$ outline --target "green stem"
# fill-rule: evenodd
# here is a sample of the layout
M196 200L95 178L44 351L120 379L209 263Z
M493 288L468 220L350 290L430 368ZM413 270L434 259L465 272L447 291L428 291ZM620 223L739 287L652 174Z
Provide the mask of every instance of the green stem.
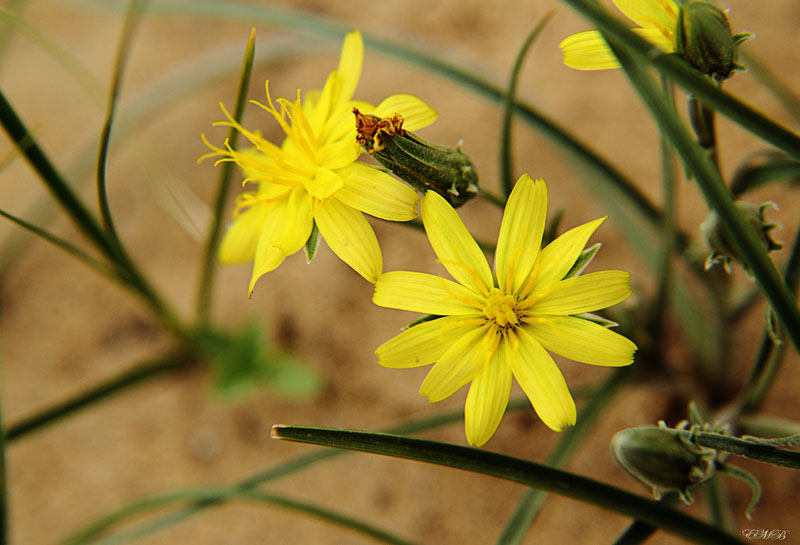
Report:
M41 430L50 425L83 409L90 407L120 391L154 377L189 366L194 360L189 355L179 354L161 359L139 366L75 396L39 412L12 425L5 432L5 442L12 442L36 431Z
M6 441L3 435L2 411L0 402L0 545L5 545L9 543L9 518L8 513L9 509L8 500L8 489L6 465Z
M655 526L636 520L614 541L613 545L639 545L651 537L657 530ZM673 506L679 501L679 494L672 492L665 492L661 497L659 501L663 504L669 506Z
M130 0L128 7L113 66L111 87L109 93L105 120L100 134L96 173L96 188L99 207L104 228L114 249L121 257L120 261L128 261L113 222L108 199L106 179L106 168L112 127L124 71L129 55L135 33L140 22L147 0Z
M735 532L736 529L732 519L732 515L725 490L725 483L718 475L704 483L703 491L704 497L712 522L718 527L723 529L728 532Z
M552 10L545 14L528 35L515 60L506 92L502 102L503 113L501 131L500 156L500 177L503 196L507 199L513 187L513 162L511 144L511 133L516 91L519 77L524 59L533 43L554 14Z
M725 229L732 240L736 240L746 261L776 313L783 323L796 349L800 350L800 313L793 296L768 256L758 234L736 208L731 193L725 185L714 165L693 140L669 106L639 60L633 57L630 50L612 37L605 37L644 102L652 112L663 133L668 136L697 182L709 206L717 212Z
M197 296L197 315L203 321L207 321L211 306L211 299L215 270L215 260L220 240L222 221L234 166L232 162L223 162L219 177L217 194L214 202L211 227L208 234L203 254L201 279ZM252 30L245 49L236 97L233 118L238 123L242 119L251 77L254 59L255 37L255 29ZM227 140L231 148L235 150L238 142L239 131L232 127L229 132Z
M593 430L597 421L616 394L627 381L630 376L630 368L622 368L615 371L605 382L584 409L580 412L575 425L564 432L557 444L547 457L545 464L550 467L559 468L566 464L580 445L586 438L589 432ZM497 545L515 545L521 543L537 516L547 497L547 493L537 488L531 488L524 495L516 510L498 539Z
M273 438L324 446L347 449L434 464L491 476L557 493L569 497L653 524L685 539L708 545L742 544L738 539L716 528L682 513L618 488L584 477L529 461L474 448L394 435L328 428L299 426L273 426Z
M502 210L505 208L506 203L505 199L483 188L479 188L479 197L483 198L486 201L496 206Z
M698 432L693 436L697 444L713 449L726 451L735 455L765 463L796 469L800 469L800 451L794 451L776 447L772 445L711 432Z

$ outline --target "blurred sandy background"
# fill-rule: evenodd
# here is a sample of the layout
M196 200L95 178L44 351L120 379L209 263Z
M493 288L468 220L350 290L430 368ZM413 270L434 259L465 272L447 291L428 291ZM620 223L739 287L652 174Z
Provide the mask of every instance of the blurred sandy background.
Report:
M270 440L269 428L276 423L325 425L379 430L404 419L462 407L466 389L434 407L416 393L427 369L393 371L377 366L373 351L414 316L372 306L370 286L322 246L310 267L299 253L260 281L250 301L246 292L250 266L222 268L215 295L215 323L233 328L254 316L264 320L276 345L295 352L319 370L326 384L321 396L307 403L284 399L265 389L234 403L214 398L206 372L199 368L151 381L9 446L7 457L13 543L52 544L104 513L151 494L188 487L231 484L314 448ZM217 102L232 106L242 51L252 23L164 13L149 15L140 28L122 89L121 112L138 112L133 135L117 127L108 170L110 199L122 239L153 281L184 312L192 311L200 254L199 237L218 174L211 163L195 164L205 150L200 132L219 144L227 133L210 125L221 117ZM571 130L631 178L655 203L660 201L658 133L620 71L583 73L563 67L556 44L566 35L590 26L559 2L504 0L488 2L464 0L380 2L303 0L270 3L324 16L363 32L446 56L502 84L527 33L550 8L558 9L525 63L519 95ZM139 302L59 250L26 235L22 250L0 264L0 325L3 423L12 423L161 352L170 344ZM121 22L120 12L104 8L105 2L22 1L22 18L53 42L68 51L100 86L78 84L64 66L23 34L14 33L0 71L0 87L56 163L94 204L91 164ZM457 471L366 455L348 455L276 481L268 488L357 515L411 540L429 544L494 543L525 490L520 486ZM496 191L500 109L451 83L368 49L357 96L375 102L394 92L411 92L427 100L441 115L421 136L452 145L461 140L478 167L483 185ZM371 543L369 539L284 510L232 502L139 541L146 544ZM295 90L319 88L337 61L340 43L284 29L259 26L251 98L263 99L263 80L269 77L274 96L294 96ZM746 46L800 90L800 5L796 0L728 1L735 30L756 32L757 38ZM609 438L620 428L651 423L674 413L657 385L640 385L619 396L568 469L648 495L613 463L607 453ZM516 175L527 172L548 180L552 210L565 206L564 228L610 213L592 196L568 157L526 126L516 125ZM568 499L551 496L525 543L609 543L630 524L624 517ZM739 527L790 529L789 543L800 539L795 495L800 485L798 472L742 462L761 482L765 491L751 523L742 517L750 489L727 478ZM541 462L558 437L529 412L509 412L487 448ZM423 233L374 220L388 269L440 271ZM592 268L631 270L638 290L652 289L644 264L627 246L612 218L593 237L604 245ZM18 160L0 172L0 208L24 215L46 192L24 162ZM789 357L762 412L799 419L797 357ZM152 117L137 109L182 73L201 74L205 65L221 74L204 85L192 85ZM738 340L729 365L732 382L745 375L759 340L763 308L758 306ZM793 126L784 109L747 74L738 74L725 86L771 116ZM761 148L752 136L719 120L723 167L727 173L747 154ZM785 225L777 237L789 243L796 227L796 198L783 186L772 186L751 199L778 201L782 210L769 217ZM476 202L461 209L467 224L484 239L495 240L501 214L491 205ZM680 225L693 234L707 213L694 185L680 183ZM572 388L601 382L610 371L568 362L561 366ZM255 107L248 107L244 123L279 139L278 127ZM424 436L464 444L462 424L455 424ZM264 63L278 47L308 46L307 53ZM70 224L58 218L48 225L62 236L81 242ZM18 230L6 222L0 223L0 243L5 244ZM680 543L661 532L650 543ZM684 341L675 335L673 350L680 356ZM705 517L701 501L690 512Z

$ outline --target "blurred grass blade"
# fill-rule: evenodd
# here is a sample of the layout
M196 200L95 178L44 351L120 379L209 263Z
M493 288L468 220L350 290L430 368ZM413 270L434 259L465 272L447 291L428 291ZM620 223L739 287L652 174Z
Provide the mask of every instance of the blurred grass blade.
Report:
M642 61L651 64L661 72L683 87L703 103L713 108L752 133L793 157L800 159L800 136L766 117L732 95L722 90L676 55L661 54L652 44L629 29L625 23L611 15L598 3L593 0L562 0L591 21L604 33L620 42L642 57Z
M769 183L780 181L786 181L797 186L800 181L800 162L781 153L772 151L756 154L744 161L736 170L731 177L730 186L733 195L738 196Z
M212 213L212 223L208 233L204 250L201 272L201 279L197 299L197 313L201 321L207 320L211 305L211 299L214 277L216 255L219 244L222 219L225 209L226 199L229 192L231 178L234 168L234 163L223 161L220 172L217 192ZM247 98L254 60L255 40L255 28L253 28L246 44L237 90L233 117L237 124L241 121ZM239 132L231 126L227 140L231 148L235 150L237 146Z
M122 76L129 56L135 34L141 20L147 0L130 0L117 50L112 73L112 82L108 98L106 116L100 135L96 174L96 184L97 196L104 228L118 253L123 254L123 249L114 225L108 200L106 177L106 171L111 132L122 80Z
M717 212L725 229L732 240L736 240L744 257L767 298L784 325L796 349L800 350L800 315L795 299L770 259L757 233L737 210L730 192L713 164L684 127L680 119L665 99L639 59L623 44L610 35L605 35L620 63L645 104L649 108L662 131L669 139L686 164L702 192L709 207Z
M552 10L545 14L528 35L515 60L503 102L503 114L501 130L500 157L500 177L503 196L507 199L511 192L514 180L511 141L512 122L518 81L523 62L531 46L554 14Z
M63 250L103 275L114 279L118 278L115 273L105 264L98 261L67 241L42 229L35 225L0 209L0 215L15 223L19 226L44 239Z
M2 403L0 403L0 544L5 545L10 543L9 538L10 533L9 524L8 483L6 465L6 442L4 436L4 431L2 421Z
M183 500L175 494L163 494L138 501L107 515L85 527L66 540L59 543L66 545L91 539L109 528L134 516L160 507L165 504ZM231 489L239 492L250 491L266 483L304 469L322 461L341 455L348 454L348 451L327 449L292 459L237 483ZM226 495L213 499L199 500L182 510L165 515L153 521L149 521L131 529L128 534L139 537L151 534L210 508L224 503L229 499ZM386 431L398 434L410 434L432 429L463 420L463 409L457 410L405 422ZM511 400L508 407L509 411L530 408L530 403L527 398Z
M156 376L185 367L193 363L194 358L188 354L173 354L157 360L140 365L100 384L76 395L69 399L51 406L8 427L5 433L5 441L12 442L41 429L109 397L129 387Z
M434 464L491 476L547 490L650 523L685 539L707 545L742 544L738 539L708 524L655 502L612 486L591 479L536 463L480 449L402 436L330 428L299 426L279 426L273 426L272 437L291 441L351 450Z
M69 185L51 163L7 100L4 94L0 91L0 121L11 140L15 143L22 154L40 177L54 197L78 228L82 232L103 252L108 254L111 249L108 239L98 223L78 198Z
M187 503L192 502L206 504L235 500L266 504L298 512L364 535L376 541L393 545L413 545L413 543L392 534L364 521L303 501L276 494L250 490L241 490L234 488L210 488L206 489L189 489L153 497L126 510L122 510L100 520L95 524L72 536L63 545L77 545L91 543L98 545L115 545L127 542L137 538L136 532L122 532L100 540L98 535L105 529L125 519L146 511L177 503Z
M546 459L545 464L550 467L561 468L569 461L580 445L584 441L614 397L622 388L631 374L630 368L622 368L615 371L606 381L579 414L575 426L569 428L563 432L558 442ZM536 488L531 488L524 495L515 512L497 541L497 545L519 545L535 520L547 497L547 492Z

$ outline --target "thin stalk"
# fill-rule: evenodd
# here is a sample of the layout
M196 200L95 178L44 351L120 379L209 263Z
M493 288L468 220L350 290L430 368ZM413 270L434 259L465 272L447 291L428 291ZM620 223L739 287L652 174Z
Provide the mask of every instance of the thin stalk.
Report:
M674 150L665 136L661 135L660 141L661 159L661 173L663 204L663 213L661 229L661 240L656 263L656 284L657 288L650 320L650 328L653 341L653 354L663 354L664 333L664 324L668 307L668 303L671 298L670 289L672 282L671 260L675 248L676 232L676 204L675 163ZM671 81L662 76L661 83L665 98L674 110L674 87Z
M651 537L657 530L655 526L636 520L614 541L613 545L639 545ZM678 494L673 492L665 492L658 501L665 505L672 506L676 504L679 498Z
M108 200L106 178L106 170L110 141L111 131L122 82L122 78L129 56L135 34L141 20L147 0L130 0L116 53L112 74L112 81L107 104L106 115L100 135L96 174L96 188L99 207L104 228L115 251L124 256L124 251L114 225Z
M586 438L614 397L620 390L630 376L630 368L622 368L615 371L605 382L578 416L575 426L570 428L563 433L559 441L545 460L545 465L556 468L561 468L566 464ZM537 516L547 497L547 493L537 488L531 488L524 495L513 515L498 539L497 545L516 545L521 543Z
M691 125L697 137L699 145L705 149L718 171L720 170L719 161L718 141L716 135L716 127L714 109L709 107L693 96L689 96L688 112Z
M12 442L32 433L41 430L62 419L73 415L80 411L108 398L114 394L147 380L191 365L194 359L187 354L177 354L138 366L84 392L78 394L66 400L51 406L8 427L5 433L5 442Z
M230 162L222 162L218 183L218 188L212 212L212 223L207 237L202 260L201 277L197 297L197 316L202 321L207 321L211 306L211 299L215 270L215 257L219 246L222 222L232 174L234 170L234 164ZM238 124L242 119L251 77L254 59L255 39L255 28L253 28L246 44L235 102L233 118ZM231 126L227 140L232 150L237 148L239 132Z
M737 538L701 521L653 501L612 486L581 476L529 461L475 448L401 436L329 428L298 426L274 426L272 432L274 438L316 445L347 449L434 464L491 476L549 491L650 523L685 539L708 545L742 544Z
M542 17L527 37L516 58L510 77L507 89L502 104L503 113L501 131L500 154L500 177L503 196L507 199L511 192L513 185L513 164L511 135L516 91L519 77L524 59L536 39L554 14L553 9Z
M716 450L722 450L738 456L761 462L794 469L800 469L800 451L789 450L753 440L739 438L712 432L696 432L693 438L697 444Z
M796 349L800 350L800 313L793 295L767 255L764 246L757 233L736 208L731 194L713 164L688 134L681 121L671 109L639 60L623 45L610 36L605 36L620 63L642 99L651 111L660 128L670 139L699 186L710 208L714 209L720 217L724 229L732 240L736 240L745 259L750 267L762 290L785 327Z
M483 188L479 188L479 197L483 198L486 201L496 206L502 210L505 208L506 202L503 198Z
M1 407L3 403L0 403L0 545L5 545L9 543L9 518L8 513L9 509L8 500L8 489L6 463L6 442L3 436L2 411Z

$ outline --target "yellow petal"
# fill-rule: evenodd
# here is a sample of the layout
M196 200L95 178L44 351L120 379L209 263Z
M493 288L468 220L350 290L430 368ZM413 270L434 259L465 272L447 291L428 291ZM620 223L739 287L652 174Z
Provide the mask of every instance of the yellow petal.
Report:
M618 68L619 63L599 31L591 30L571 35L564 39L559 45L563 53L563 63L569 67L581 70L600 70ZM632 30L668 54L674 51L674 44L671 38L667 37L660 31L654 28L633 29Z
M382 254L373 230L361 212L347 206L336 199L332 197L316 212L315 219L321 235L334 253L363 277L372 283L376 282L382 271Z
M320 137L319 131L323 128L334 106L335 95L340 82L340 78L337 71L332 71L328 77L321 93L316 97L312 107L307 107L304 102L302 106L302 111L306 115L310 126L314 128L315 136Z
M394 221L407 221L413 219L417 216L416 206L418 199L416 191L388 174L365 164L355 162L347 170L341 173L344 183L343 187L336 193L336 198L351 207L378 218Z
M327 144L318 150L316 159L318 165L324 168L332 170L336 170L344 168L350 165L357 159L360 154L360 148L354 137L353 139L340 140Z
M447 316L452 315L464 316L469 315L479 316L483 305L472 292L461 285L446 279L437 276L424 273L403 271L393 271L382 274L376 284L372 302L380 306L423 313Z
M540 249L547 211L547 188L543 179L534 181L525 173L517 182L509 198L505 209L498 239L495 268L499 287L504 292L509 284L515 293L524 284L530 273Z
M522 329L516 329L519 333L519 342L515 352L512 350L509 356L513 374L526 394L540 418L548 427L556 431L560 431L567 426L574 425L576 418L576 410L574 402L562 374L551 357L537 341Z
M544 286L562 279L575 263L585 247L588 240L605 218L600 218L569 230L549 244L540 252L536 265L536 277L533 291Z
M338 92L335 95L334 103L339 103L350 100L353 95L359 80L363 61L363 42L361 34L357 29L347 34L344 41L337 71L339 78Z
M570 316L545 316L533 323L523 327L548 350L575 361L589 364L607 366L624 366L632 363L634 354L637 349L636 345L625 337L607 328L587 320Z
M339 174L327 168L319 167L315 167L313 176L307 176L304 180L304 187L312 196L318 199L323 200L331 196L343 186L343 182Z
M426 127L435 121L439 114L426 103L414 95L406 94L397 94L389 97L380 103L374 111L370 112L380 117L390 117L395 114L401 114L404 120L403 125L404 130L414 131Z
M625 271L601 271L561 280L547 288L548 293L529 309L535 314L572 315L599 310L621 302L631 294L630 281L630 274Z
M442 356L427 375L420 388L420 394L425 396L433 403L447 398L471 380L480 366L486 364L488 353L482 350L483 344L482 339L487 328L475 328L455 342Z
M421 211L423 222L431 244L440 261L448 271L458 282L471 289L477 294L488 294L493 285L492 274L484 255L455 210L449 205L445 199L433 191L428 191L421 201Z
M224 264L245 263L253 261L261 232L263 222L267 212L267 207L262 205L252 207L237 217L225 234L220 244L218 256L219 261Z
M618 9L639 26L645 29L651 28L657 30L664 35L672 38L676 27L679 8L673 0L612 0Z
M282 224L276 231L272 243L276 247L280 249L287 255L291 255L303 247L311 233L313 227L312 212L312 197L300 187L292 191L286 203L286 209Z
M369 112L375 108L369 103L361 101L351 101L349 102L340 104L338 109L332 112L320 136L320 142L323 144L343 139L355 140L355 117L353 111L354 107L363 112Z
M376 351L380 365L392 368L408 368L429 365L439 360L446 351L459 339L474 329L475 325L464 325L464 318L456 316L448 316L417 324L381 345Z
M467 397L465 407L465 430L468 441L471 445L482 446L492 437L498 427L507 407L510 396L512 381L512 374L506 353L506 342L502 342L500 347L495 351L490 361L482 367L473 379Z
M256 281L262 276L278 267L288 254L282 249L275 246L274 241L285 233L285 226L287 219L288 199L277 203L269 212L263 223L255 254L253 270L249 286L249 294L252 295Z

